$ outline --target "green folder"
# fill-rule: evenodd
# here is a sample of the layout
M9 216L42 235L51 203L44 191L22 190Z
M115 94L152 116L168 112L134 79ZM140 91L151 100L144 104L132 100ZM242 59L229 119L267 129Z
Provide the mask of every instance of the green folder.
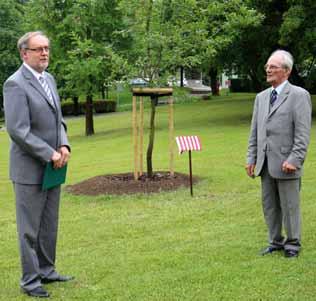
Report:
M42 189L43 191L65 183L67 168L67 164L61 168L55 169L52 162L48 162L46 166L42 185Z

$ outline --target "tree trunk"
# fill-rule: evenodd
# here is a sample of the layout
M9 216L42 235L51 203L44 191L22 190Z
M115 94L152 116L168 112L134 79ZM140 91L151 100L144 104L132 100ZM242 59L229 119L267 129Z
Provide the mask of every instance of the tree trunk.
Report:
M214 96L219 96L219 88L217 76L218 72L217 68L211 67L210 67L209 71L209 75L211 80L211 84L212 94Z
M93 115L93 96L91 95L87 95L86 104L86 110L85 114L86 120L86 136L89 136L94 134L94 130Z
M180 69L180 87L184 87L184 67L181 66Z
M74 115L77 116L78 116L80 112L79 111L79 97L77 96L73 96L72 99L74 103Z
M103 84L101 87L101 98L104 99L105 99L105 88Z
M289 79L291 82L292 83L301 87L305 87L305 83L303 78L299 75L298 71L295 65L294 65Z
M150 178L152 178L153 174L152 161L152 156L154 143L155 125L155 120L156 106L158 99L158 97L156 96L152 96L151 99L151 110L150 127L149 138L149 142L147 150L147 176Z
M250 70L249 73L252 83L252 87L257 93L263 90L263 85L261 79L260 81L257 75L256 71L252 70Z

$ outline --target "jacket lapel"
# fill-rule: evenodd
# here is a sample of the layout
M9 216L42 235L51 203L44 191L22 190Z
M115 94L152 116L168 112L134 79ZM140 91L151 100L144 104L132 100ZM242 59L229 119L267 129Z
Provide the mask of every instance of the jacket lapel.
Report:
M272 107L270 112L269 115L270 116L284 103L287 98L290 91L290 85L288 82L284 87L282 91L276 104Z
M268 89L266 93L266 96L263 98L265 99L264 108L263 114L264 118L267 118L269 114L270 104L270 89Z
M53 110L55 113L55 107L51 102L48 97L48 96L41 85L35 77L26 67L22 66L22 72L24 76L28 83L40 93L48 104Z

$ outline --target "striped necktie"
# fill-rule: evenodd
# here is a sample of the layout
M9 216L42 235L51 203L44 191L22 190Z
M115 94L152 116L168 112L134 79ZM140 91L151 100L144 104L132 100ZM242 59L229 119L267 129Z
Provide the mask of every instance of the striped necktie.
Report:
M277 99L277 96L278 94L276 90L274 88L271 93L270 99L270 103L272 107Z
M40 76L39 79L40 82L49 99L51 104L54 105L54 103L51 90L50 89L47 82L44 77Z

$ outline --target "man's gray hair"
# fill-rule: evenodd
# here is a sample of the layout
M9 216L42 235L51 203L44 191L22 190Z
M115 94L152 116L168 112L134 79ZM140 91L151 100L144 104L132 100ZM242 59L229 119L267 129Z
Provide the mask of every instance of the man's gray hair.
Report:
M281 56L283 61L282 63L282 67L291 71L293 67L294 61L293 56L288 51L282 50L277 50L273 52L270 57L274 56L275 55Z
M17 45L19 51L24 49L28 48L28 44L30 39L35 36L37 36L39 35L44 37L48 39L48 41L49 41L48 37L41 31L35 31L33 32L28 32L26 33L18 40Z

